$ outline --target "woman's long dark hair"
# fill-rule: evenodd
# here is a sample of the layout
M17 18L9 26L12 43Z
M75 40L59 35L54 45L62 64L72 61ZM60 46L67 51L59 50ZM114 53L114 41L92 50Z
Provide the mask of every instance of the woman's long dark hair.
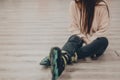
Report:
M95 6L99 4L100 2L104 2L106 4L106 8L107 8L109 14L109 11L108 6L104 0L75 0L76 3L80 4L81 8L80 9L81 16L80 21L80 25L84 27L83 30L84 28L83 32L84 31L83 33L87 34L88 32L89 34L92 26L92 23L94 18Z

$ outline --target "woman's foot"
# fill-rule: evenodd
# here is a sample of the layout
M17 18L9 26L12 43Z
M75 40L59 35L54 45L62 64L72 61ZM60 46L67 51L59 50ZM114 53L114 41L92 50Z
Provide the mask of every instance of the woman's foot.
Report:
M65 68L65 66L67 62L65 59L64 57L63 59L60 48L56 47L55 47L51 49L50 56L51 69L52 75L52 80L57 80L60 75L61 75Z
M99 58L95 55L97 54L95 54L91 56L92 61L93 60L97 60Z

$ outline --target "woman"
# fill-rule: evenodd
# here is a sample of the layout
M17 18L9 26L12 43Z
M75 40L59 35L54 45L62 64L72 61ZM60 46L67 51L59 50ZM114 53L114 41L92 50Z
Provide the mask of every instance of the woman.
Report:
M109 12L108 7L105 1L103 0L75 0L71 2L70 7L71 20L72 20L70 28L70 30L73 34L68 40L65 44L62 49L61 49L57 47L53 47L51 50L49 57L47 57L42 60L40 64L43 65L51 65L52 75L52 80L56 80L61 74L64 70L65 69L65 65L76 61L79 59L82 59L87 57L91 57L92 59L96 59L102 55L106 49L108 45L108 40L105 34L108 28L109 24ZM82 45L85 43L87 45Z

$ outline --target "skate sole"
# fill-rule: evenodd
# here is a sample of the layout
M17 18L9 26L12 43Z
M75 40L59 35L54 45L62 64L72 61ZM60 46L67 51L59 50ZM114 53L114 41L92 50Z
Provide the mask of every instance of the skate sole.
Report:
M51 70L52 76L52 80L57 80L58 76L58 67L57 62L58 56L59 54L57 50L53 49L51 52L53 53L50 54L51 58Z

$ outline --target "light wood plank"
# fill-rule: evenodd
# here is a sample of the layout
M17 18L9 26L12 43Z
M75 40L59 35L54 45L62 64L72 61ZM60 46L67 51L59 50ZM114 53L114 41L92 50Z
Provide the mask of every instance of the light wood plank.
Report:
M69 10L69 6L70 0L0 0L0 80L51 80L51 73L50 68L46 68L44 67L39 65L40 60L49 54L51 47L56 46L62 47L67 40L71 34L68 30L69 24L70 26ZM120 26L119 28L120 22L120 15L119 17L120 12L119 8L120 0L108 0L109 2L111 17L110 33L108 34L109 42L109 46L104 55L99 58L99 60L94 61L89 58L86 58L86 60L81 60L77 63L76 64L68 65L63 73L59 79L60 80L119 80L120 78L120 44L120 35L119 37L120 30Z

